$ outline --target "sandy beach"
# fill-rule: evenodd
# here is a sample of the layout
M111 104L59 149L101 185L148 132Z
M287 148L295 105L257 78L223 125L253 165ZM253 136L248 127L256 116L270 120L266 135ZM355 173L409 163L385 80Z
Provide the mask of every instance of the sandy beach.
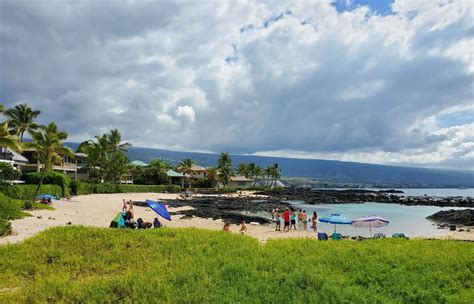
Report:
M0 238L0 244L17 243L51 227L60 226L65 226L69 224L97 227L109 227L111 221L117 213L121 211L123 199L136 201L176 199L179 195L164 193L120 193L116 194L99 194L79 196L75 197L70 201L53 201L54 210L37 210L29 212L32 216L12 221L13 234ZM258 239L263 243L270 239L295 237L314 238L315 234L311 231L304 231L276 232L273 225L253 225L247 224L248 230L247 234ZM161 220L166 227L191 227L216 230L222 230L224 221L200 218L182 219L178 216L174 216L172 221ZM135 218L142 218L150 223L156 215L150 208L135 206ZM444 239L474 240L474 231L468 232L452 231ZM238 233L239 225L231 225L231 232ZM182 207L178 208L169 208L171 212L190 207ZM241 195L251 195L249 192Z

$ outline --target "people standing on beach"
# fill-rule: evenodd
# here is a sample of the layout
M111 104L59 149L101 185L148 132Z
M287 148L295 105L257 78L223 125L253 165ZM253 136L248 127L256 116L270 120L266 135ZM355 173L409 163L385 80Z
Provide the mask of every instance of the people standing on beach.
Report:
M290 213L289 208L286 208L282 215L284 223L284 230L282 231L289 231L290 227Z
M302 214L302 218L301 222L302 220L303 230L306 231L307 231L307 215L305 210L303 210Z
M291 210L290 217L290 221L291 221L289 230L290 229L291 231L291 227L293 227L295 231L296 229L297 231L296 224L296 215L294 211L295 210Z
M275 211L275 220L276 226L275 231L281 231L281 216L279 208L276 208Z
M303 214L302 209L298 209L297 222L299 226L300 227L301 227Z
M272 220L274 220L275 214L275 209L272 208L271 211Z
M240 230L238 231L242 234L245 234L247 231L247 226L245 225L245 221L241 221L240 226Z
M315 233L317 230L317 214L314 210L312 218L312 226L311 229L312 227Z
M127 203L125 199L123 199L122 213L123 212L127 212L128 210L128 201Z

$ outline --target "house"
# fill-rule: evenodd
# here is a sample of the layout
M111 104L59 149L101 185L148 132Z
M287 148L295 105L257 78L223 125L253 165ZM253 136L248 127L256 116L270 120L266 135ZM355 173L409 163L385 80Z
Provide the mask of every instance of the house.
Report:
M246 177L244 176L233 176L230 178L230 182L226 185L226 187L237 188L248 188L253 186L254 180ZM220 182L218 187L222 187L223 186Z
M87 180L89 177L89 172L86 166L86 159L87 155L82 153L75 153L75 157L70 157L66 155L62 155L63 163L62 165L53 165L53 171L60 172L69 175L71 179L78 180ZM39 172L43 169L44 165L40 163L38 158L37 153L34 148L25 148L22 154L29 161L20 165L20 169L25 173L32 172Z
M142 161L138 160L133 160L135 161L130 162L130 165L137 167L147 167L148 165L148 164Z
M27 163L28 163L28 159L19 153L16 152L8 148L4 147L0 147L0 162L8 163L12 165L15 169L20 169L21 166Z
M201 166L194 164L193 164L191 168L191 170L195 173L192 173L190 177L193 179L199 179L206 178L207 169Z
M182 188L184 188L184 183L185 179L190 177L190 175L184 173L173 171L175 170L169 169L166 174L170 179L171 184L181 185Z

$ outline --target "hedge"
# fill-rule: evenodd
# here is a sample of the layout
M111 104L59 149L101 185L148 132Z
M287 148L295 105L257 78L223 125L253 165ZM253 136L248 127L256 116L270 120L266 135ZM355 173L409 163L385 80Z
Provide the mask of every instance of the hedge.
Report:
M180 191L181 187L178 185L129 185L119 184L105 183L95 184L76 181L71 182L71 191L76 195L83 195L97 193L97 194L112 193L129 193L152 192L168 192L175 193Z
M16 199L22 199L31 200L35 193L37 185L29 185L25 184L23 185L4 185L0 186L0 192L11 198ZM39 194L48 194L60 197L62 196L63 191L59 185L53 185L43 184L40 189Z
M8 234L11 232L11 225L8 220L18 219L23 217L27 214L23 212L22 213L21 208L22 202L11 198L1 193L0 194L0 236Z
M44 172L43 184L57 185L61 187L62 191L61 196L65 196L70 195L69 190L71 179L68 175L56 172ZM33 184L37 185L41 178L42 172L33 172L31 173L24 174L24 179L27 184Z

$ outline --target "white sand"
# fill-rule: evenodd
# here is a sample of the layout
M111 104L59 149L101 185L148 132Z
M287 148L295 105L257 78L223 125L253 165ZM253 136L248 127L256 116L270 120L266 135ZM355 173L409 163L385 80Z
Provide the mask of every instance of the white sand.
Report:
M96 227L109 227L110 223L117 213L121 211L123 199L137 201L171 199L176 199L178 194L152 193L132 193L128 194L121 193L117 194L98 194L73 197L72 201L54 201L52 206L56 209L52 211L46 210L38 210L30 212L32 216L17 220L11 221L13 230L12 234L8 236L0 238L0 244L15 243L19 242L34 235L35 234L51 227L60 226L66 226L69 221L74 225L80 225ZM262 242L272 238L304 237L311 238L315 238L315 233L311 231L302 231L278 232L274 231L274 225L260 225L256 226L247 224L248 230L248 235L258 238ZM172 222L160 219L163 224L168 227L192 227L216 230L222 230L224 221L198 218L186 219L180 219L181 216L173 216ZM142 218L146 221L152 222L156 215L150 208L134 206L135 218ZM474 240L474 229L470 232L451 232L447 238ZM239 225L231 225L231 232L239 233ZM183 207L179 208L169 208L170 212L191 207ZM244 195L251 195L251 193L244 193Z

